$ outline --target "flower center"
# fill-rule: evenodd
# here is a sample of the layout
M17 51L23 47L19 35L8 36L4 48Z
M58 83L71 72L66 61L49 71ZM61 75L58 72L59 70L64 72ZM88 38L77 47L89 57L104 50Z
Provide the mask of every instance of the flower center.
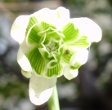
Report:
M53 39L52 38L46 46L46 50L47 49L49 53L57 53L59 48L59 41L57 41Z

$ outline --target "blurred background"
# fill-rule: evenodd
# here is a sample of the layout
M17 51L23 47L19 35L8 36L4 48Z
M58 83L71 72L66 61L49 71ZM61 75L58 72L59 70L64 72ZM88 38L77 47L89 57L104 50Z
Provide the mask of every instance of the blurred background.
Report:
M80 68L80 72L77 78L70 81L67 80L63 77L59 78L57 83L60 101L61 110L112 110L112 0L0 0L0 110L48 110L47 103L41 106L35 106L29 101L28 92L28 79L24 78L21 74L20 68L16 61L17 50L19 45L11 38L10 33L10 29L12 24L16 17L22 14L30 14L42 8L46 7L54 9L60 6L64 6L69 9L72 17L88 17L95 21L102 28L103 34L101 43L97 43L92 44L90 51L89 58L88 62Z

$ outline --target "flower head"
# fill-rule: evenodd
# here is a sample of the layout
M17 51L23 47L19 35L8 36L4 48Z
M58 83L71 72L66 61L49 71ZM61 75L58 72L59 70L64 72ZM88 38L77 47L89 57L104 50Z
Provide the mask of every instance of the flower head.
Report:
M12 26L11 32L11 36L18 42L19 42L20 46L17 57L17 61L20 66L22 70L22 73L25 77L30 78L29 91L30 98L33 103L38 105L42 104L48 100L52 93L52 88L55 86L57 78L63 75L69 80L77 76L79 67L87 62L88 54L88 49L90 46L92 42L97 42L101 40L101 35L102 33L100 27L94 22L88 18L76 18L70 19L69 10L63 7L60 7L55 10L51 10L47 8L42 9L30 15L23 15L18 17L15 21ZM45 93L49 93L49 95L47 94Z

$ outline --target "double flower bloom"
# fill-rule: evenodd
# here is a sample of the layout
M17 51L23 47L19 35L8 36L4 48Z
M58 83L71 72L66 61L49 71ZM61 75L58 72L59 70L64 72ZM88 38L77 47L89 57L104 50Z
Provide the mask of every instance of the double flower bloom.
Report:
M52 93L52 88L55 86L57 78L63 75L69 80L77 76L79 67L87 62L88 54L88 49L90 46L92 42L97 42L101 40L101 35L102 33L100 28L96 23L91 20L87 18L76 18L70 19L69 10L64 8L65 7L60 7L55 10L51 10L47 8L42 9L35 13L30 15L26 15L20 16L16 19L12 26L11 32L11 36L18 42L19 42L20 46L17 57L18 64L19 64L22 70L22 73L25 77L30 78L29 91L30 100L35 104L39 105L42 104L48 100Z

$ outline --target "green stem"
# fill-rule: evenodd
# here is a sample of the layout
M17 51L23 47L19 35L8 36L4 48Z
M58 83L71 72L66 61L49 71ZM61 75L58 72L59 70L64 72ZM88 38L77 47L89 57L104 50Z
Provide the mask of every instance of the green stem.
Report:
M53 90L52 96L51 97L48 102L48 104L49 110L60 110L59 101L58 96L57 87L55 86Z

